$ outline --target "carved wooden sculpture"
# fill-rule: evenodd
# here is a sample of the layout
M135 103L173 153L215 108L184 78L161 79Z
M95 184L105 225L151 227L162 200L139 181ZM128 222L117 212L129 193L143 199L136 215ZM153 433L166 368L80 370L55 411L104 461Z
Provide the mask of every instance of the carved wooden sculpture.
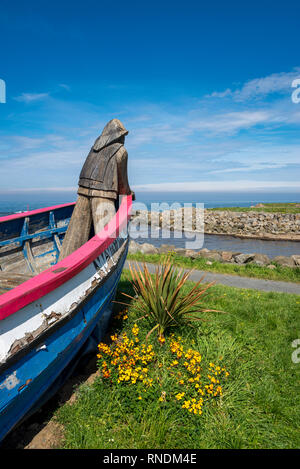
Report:
M89 238L91 225L93 221L95 234L100 232L109 221L116 213L115 203L119 195L125 195L134 194L129 187L127 172L127 165L128 155L124 146L125 136L129 133L118 119L113 119L105 125L102 133L95 142L88 155L81 171L79 180L78 197L63 243L59 258L59 261L73 252L85 243Z

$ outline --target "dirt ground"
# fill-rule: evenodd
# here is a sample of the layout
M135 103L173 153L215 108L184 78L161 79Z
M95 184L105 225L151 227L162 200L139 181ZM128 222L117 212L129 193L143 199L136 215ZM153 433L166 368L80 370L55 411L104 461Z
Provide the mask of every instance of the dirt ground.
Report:
M55 421L54 412L58 407L67 402L72 403L76 398L76 394L74 390L80 383L92 383L97 375L96 358L94 354L88 361L85 359L79 362L72 376L62 387L57 394L48 401L42 408L13 430L2 442L1 449L52 449L57 447L61 444L63 436L63 428Z

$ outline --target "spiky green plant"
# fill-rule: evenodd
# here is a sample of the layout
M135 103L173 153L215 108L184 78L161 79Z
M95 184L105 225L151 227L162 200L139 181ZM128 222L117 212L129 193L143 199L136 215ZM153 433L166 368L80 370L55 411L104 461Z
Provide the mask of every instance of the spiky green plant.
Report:
M146 265L143 265L143 272L138 265L132 266L129 264L132 280L131 282L144 317L148 318L154 327L149 331L148 336L157 328L159 337L163 338L165 331L170 327L194 320L200 320L199 316L195 316L195 313L203 312L216 311L216 310L205 309L200 307L200 303L205 293L215 282L212 282L200 288L200 284L204 276L197 282L188 294L181 294L181 290L189 278L191 271L184 272L184 269L177 269L171 262L167 259L155 269L155 273L152 278ZM132 299L133 297L124 293L124 295Z

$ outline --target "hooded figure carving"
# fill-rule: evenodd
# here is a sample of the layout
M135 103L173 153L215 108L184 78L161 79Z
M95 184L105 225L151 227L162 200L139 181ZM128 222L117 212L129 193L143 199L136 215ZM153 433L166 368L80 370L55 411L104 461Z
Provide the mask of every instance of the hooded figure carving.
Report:
M92 222L93 222L95 234L100 232L109 221L116 214L115 202L119 195L126 195L133 194L129 186L127 172L127 165L128 155L124 146L125 136L129 133L118 119L113 119L106 124L101 135L97 138L86 159L81 171L79 179L78 198L63 243L59 258L59 261L66 257L88 241Z

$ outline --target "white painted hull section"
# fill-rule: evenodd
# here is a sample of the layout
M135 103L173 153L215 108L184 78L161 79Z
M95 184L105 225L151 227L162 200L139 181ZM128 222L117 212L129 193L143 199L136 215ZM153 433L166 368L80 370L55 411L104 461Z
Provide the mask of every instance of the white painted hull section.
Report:
M26 344L26 340L34 334L38 335L57 321L61 319L73 311L84 299L90 289L104 277L108 274L115 262L114 255L122 245L125 239L117 238L97 259L68 281L56 289L47 294L38 300L28 305L0 322L0 363L6 361L14 351L16 346L20 348Z

